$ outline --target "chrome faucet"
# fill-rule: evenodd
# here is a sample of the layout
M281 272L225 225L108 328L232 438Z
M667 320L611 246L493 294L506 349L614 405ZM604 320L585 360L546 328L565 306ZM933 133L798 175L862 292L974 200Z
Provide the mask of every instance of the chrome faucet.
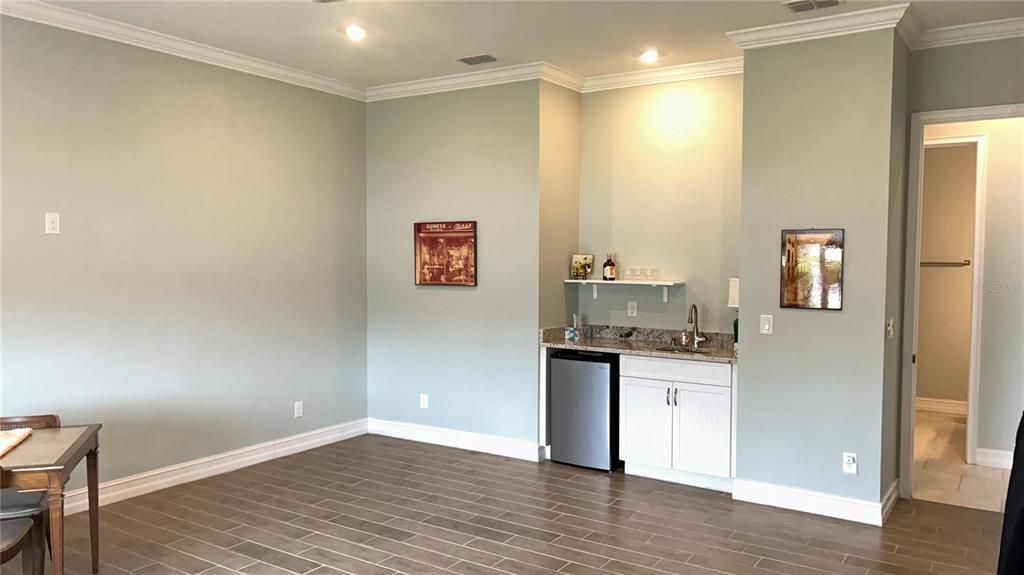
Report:
M707 337L699 330L699 313L696 304L691 304L688 311L687 325L692 325L692 336L689 337L685 330L683 333L682 342L684 347L688 344L688 340L693 343L691 349L696 350L699 348L699 344L707 340Z

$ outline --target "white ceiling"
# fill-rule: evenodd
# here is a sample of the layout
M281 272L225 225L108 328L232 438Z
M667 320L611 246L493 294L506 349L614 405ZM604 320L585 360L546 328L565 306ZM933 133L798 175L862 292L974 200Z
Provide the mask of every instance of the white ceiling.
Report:
M655 46L663 55L658 67L740 56L741 52L724 34L733 30L810 18L896 3L892 1L848 0L838 7L796 15L787 11L775 0L752 1L716 0L661 2L631 1L518 1L434 2L354 1L320 4L307 0L254 1L250 0L204 1L120 0L112 1L62 1L54 4L302 70L363 88L496 67L544 61L586 77L648 68L636 59L643 50ZM929 0L913 2L912 10L922 29L1024 16L1024 1ZM455 61L459 57L487 52L499 58L497 63L470 67ZM351 23L362 25L369 34L362 43L352 43L341 31Z

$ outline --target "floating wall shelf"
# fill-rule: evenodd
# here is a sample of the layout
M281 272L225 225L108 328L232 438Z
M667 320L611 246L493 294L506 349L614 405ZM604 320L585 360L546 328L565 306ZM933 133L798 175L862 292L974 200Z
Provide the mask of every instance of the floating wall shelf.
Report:
M673 280L615 280L611 281L594 279L579 280L575 279L566 279L565 284L575 284L586 285L591 284L593 287L593 299L598 299L598 286L602 284L611 285L639 286L658 287L662 288L662 299L664 303L668 303L669 299L669 287L683 286L686 282Z

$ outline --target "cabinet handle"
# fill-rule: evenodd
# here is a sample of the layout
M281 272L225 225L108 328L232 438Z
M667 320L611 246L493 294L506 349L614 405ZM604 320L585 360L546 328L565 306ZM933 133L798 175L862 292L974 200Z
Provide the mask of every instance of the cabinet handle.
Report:
M671 388L666 388L666 405L671 406L670 398Z
M678 389L677 387L674 391L673 396L673 404L678 407Z

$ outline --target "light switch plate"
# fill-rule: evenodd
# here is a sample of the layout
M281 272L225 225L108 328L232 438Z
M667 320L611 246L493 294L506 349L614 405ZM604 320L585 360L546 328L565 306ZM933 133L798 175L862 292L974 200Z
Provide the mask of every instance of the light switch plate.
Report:
M773 335L773 315L760 315L760 326L759 330L761 335Z

